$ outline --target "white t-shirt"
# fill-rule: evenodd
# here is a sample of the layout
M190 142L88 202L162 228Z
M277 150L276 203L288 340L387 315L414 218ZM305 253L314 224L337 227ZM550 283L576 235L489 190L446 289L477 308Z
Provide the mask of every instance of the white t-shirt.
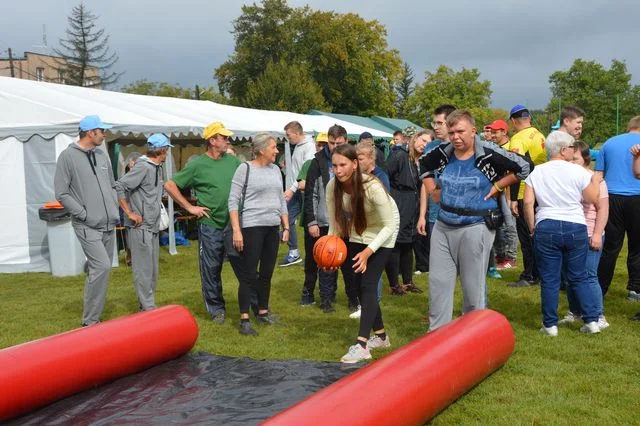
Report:
M577 223L586 224L582 203L582 192L589 184L591 180L591 174L581 166L562 160L553 160L540 165L537 165L525 180L525 184L533 188L538 206L536 210L535 225L541 221L547 219Z

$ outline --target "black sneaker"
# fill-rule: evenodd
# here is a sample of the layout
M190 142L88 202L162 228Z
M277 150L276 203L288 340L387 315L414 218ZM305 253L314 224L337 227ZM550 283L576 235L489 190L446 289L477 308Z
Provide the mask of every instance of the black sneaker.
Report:
M224 311L220 311L213 314L211 314L211 320L215 323L220 325L224 324L225 318L225 313Z
M331 305L333 304L328 300L323 300L320 305L320 307L323 311L325 313L331 313L335 312L335 308Z
M518 281L510 283L507 284L508 287L516 288L529 287L539 284L540 283L536 280L531 281L522 279Z
M260 314L256 316L256 320L261 324L266 325L274 325L278 324L277 317L278 316L276 316L270 312L266 313L268 314Z
M313 294L309 294L304 292L303 293L300 300L300 306L303 307L307 307L315 304L315 299Z
M255 330L252 325L249 321L241 321L240 323L239 332L240 334L245 335L257 336L258 334Z

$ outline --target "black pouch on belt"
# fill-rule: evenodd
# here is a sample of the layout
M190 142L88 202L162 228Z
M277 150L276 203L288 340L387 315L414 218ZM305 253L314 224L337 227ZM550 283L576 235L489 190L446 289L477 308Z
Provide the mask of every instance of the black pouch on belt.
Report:
M484 216L484 220L487 227L491 230L497 230L504 222L504 216L501 210L499 208L490 211L490 213Z

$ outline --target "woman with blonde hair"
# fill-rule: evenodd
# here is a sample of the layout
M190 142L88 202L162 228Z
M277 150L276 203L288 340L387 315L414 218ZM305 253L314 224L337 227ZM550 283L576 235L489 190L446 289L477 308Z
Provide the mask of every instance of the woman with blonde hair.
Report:
M413 273L413 245L417 232L416 226L419 212L419 202L422 183L419 177L418 160L423 153L429 137L427 131L421 131L412 137L408 145L407 150L399 148L390 156L386 163L391 189L390 193L398 207L400 217L399 232L392 255L385 269L388 277L392 295L403 295L408 291L418 293L423 293L412 281ZM401 273L404 284L399 284L398 277Z

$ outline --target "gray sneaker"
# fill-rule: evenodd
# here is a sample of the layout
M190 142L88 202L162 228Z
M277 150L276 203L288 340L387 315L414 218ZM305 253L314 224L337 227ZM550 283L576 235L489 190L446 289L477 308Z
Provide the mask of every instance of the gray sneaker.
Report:
M355 345L351 346L346 354L341 358L341 362L344 363L351 364L370 359L372 358L368 348L364 348L359 344L356 343Z
M225 313L224 311L220 311L213 314L211 314L211 320L215 323L220 325L224 324L225 318Z
M523 279L518 281L510 283L507 284L508 287L516 288L529 287L539 284L537 281L533 281L523 280Z
M279 324L277 320L278 320L278 317L270 312L265 315L259 315L255 317L256 321L260 324L267 325L275 325Z
M249 321L245 322L241 321L240 324L239 330L240 334L245 335L257 336L258 334L252 326L252 325Z
M374 336L369 338L367 345L367 346L370 350L372 349L383 348L387 348L391 346L389 337L387 334L384 340L379 337L379 336L374 334Z
M581 316L577 315L576 315L570 311L564 316L564 318L559 321L558 324L566 324L573 323L579 320L581 320Z
M640 301L640 292L635 292L637 291L630 290L628 293L627 299L631 301Z

